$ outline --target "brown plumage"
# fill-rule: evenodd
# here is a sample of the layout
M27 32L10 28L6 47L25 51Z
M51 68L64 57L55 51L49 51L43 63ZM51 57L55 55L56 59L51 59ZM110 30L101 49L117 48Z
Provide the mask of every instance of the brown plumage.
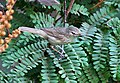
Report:
M63 27L55 28L47 28L37 29L26 27L19 27L20 32L21 31L24 31L37 34L46 39L51 43L49 44L55 45L60 44L64 44L68 43L73 42L73 40L76 36L80 36L80 32L78 28L74 27L62 28Z

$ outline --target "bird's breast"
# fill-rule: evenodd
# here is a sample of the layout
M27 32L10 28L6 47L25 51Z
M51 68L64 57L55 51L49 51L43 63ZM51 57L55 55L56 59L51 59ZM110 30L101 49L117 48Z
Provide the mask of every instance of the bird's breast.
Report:
M50 44L55 45L64 43L62 41L54 37L50 36L48 36L48 40Z
M58 45L65 44L72 42L73 41L69 38L64 37L61 39L55 38L57 37L48 36L48 40L50 44L54 45Z

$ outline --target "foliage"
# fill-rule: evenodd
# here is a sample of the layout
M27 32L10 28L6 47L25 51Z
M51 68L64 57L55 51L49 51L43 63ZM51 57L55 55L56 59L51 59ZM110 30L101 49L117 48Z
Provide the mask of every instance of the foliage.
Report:
M120 1L118 0L105 0L100 6L102 7L97 7L91 10L90 10L98 0L94 0L94 2L91 0L86 0L82 2L79 1L81 0L76 0L67 18L67 22L66 25L68 26L73 25L79 28L81 32L82 37L78 37L77 41L66 45L64 45L65 57L59 61L60 55L50 48L49 49L49 45L48 41L43 39L37 35L25 32L23 33L17 38L13 40L9 44L9 48L4 52L0 54L0 58L2 59L2 65L5 69L6 70L1 69L0 72L0 82L3 83L27 83L31 82L36 83L40 82L43 83L106 83L110 83L119 82L120 80ZM20 26L25 26L34 27L39 29L42 28L46 28L63 26L63 20L64 16L63 7L63 1L65 0L59 0L61 4L59 5L47 6L40 4L36 2L27 2L23 0L18 0L15 5L14 8L15 11L14 18L11 22L12 23L12 27L11 31L19 27ZM67 8L69 7L70 1L71 0L67 0ZM50 14L53 12L58 12L53 14L56 14L54 15ZM55 20L59 18L57 17L61 17L61 19L57 20Z

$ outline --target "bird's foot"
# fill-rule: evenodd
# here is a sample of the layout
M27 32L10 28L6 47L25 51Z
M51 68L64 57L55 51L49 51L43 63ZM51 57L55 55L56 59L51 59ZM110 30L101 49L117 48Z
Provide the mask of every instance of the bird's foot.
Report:
M60 46L56 46L61 50L61 52L56 49L52 46L50 47L59 54L60 54L60 56L59 60L63 59L64 57L65 59L65 52L63 47L62 45L62 49Z
M61 53L60 56L59 60L63 59L64 57L65 59L65 53Z

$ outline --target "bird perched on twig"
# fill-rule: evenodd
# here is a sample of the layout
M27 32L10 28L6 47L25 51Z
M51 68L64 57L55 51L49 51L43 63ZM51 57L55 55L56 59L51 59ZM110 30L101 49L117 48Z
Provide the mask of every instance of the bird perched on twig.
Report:
M74 38L77 38L75 37L80 36L80 32L78 28L76 27L72 27L64 28L60 27L62 28L47 28L37 29L26 27L21 27L17 28L21 31L26 32L28 32L40 35L42 37L48 40L51 45L65 44L73 42Z
M38 29L26 27L21 27L17 28L21 31L26 32L28 32L40 35L42 37L47 40L48 40L48 41L52 46L51 47L54 51L58 52L61 56L62 58L63 56L64 51L63 47L59 49L63 50L62 51L62 52L57 51L53 46L56 45L61 45L73 42L74 39L78 36L80 36L80 32L78 28L77 27L73 27L63 28L62 27L56 28L46 28Z

